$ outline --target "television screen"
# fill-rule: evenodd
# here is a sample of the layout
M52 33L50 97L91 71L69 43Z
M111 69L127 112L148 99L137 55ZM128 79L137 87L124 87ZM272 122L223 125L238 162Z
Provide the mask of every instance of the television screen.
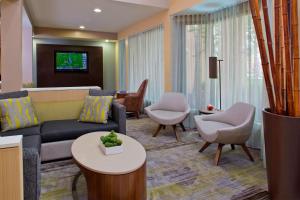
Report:
M88 70L88 56L87 52L56 52L55 54L55 58L56 62L55 71L60 72L87 72Z

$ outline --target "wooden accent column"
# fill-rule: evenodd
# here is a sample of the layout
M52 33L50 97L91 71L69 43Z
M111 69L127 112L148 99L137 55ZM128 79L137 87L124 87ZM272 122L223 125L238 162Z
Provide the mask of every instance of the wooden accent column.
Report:
M2 91L9 91L20 90L22 86L22 18L23 0L2 0L1 3L1 67Z
M23 200L23 167L22 144L22 136L12 136L8 137L0 137L0 199L15 200Z

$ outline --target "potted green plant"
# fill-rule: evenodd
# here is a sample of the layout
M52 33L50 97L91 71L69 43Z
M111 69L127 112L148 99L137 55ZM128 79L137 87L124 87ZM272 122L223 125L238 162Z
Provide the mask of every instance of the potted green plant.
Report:
M264 76L270 107L263 111L263 119L265 142L267 173L269 191L272 199L279 200L288 199L292 200L300 199L300 192L299 188L300 182L300 104L299 57L298 19L298 9L297 0L274 0L274 29L274 33L271 32L268 9L267 0L261 0L263 11L264 24L261 19L259 4L259 0L249 0L253 20L258 42Z
M118 139L118 138L117 134L113 131L111 131L108 135L102 136L100 138L100 147L105 155L109 155L116 154L123 152L123 149L122 140Z

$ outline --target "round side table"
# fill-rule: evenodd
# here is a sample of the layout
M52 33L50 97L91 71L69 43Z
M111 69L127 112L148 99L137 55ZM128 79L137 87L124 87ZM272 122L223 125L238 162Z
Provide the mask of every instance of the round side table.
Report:
M88 200L95 200L103 199L108 200L146 200L146 153L144 147L138 142L132 138L122 134L118 134L118 136L123 142L124 150L122 153L113 155L105 155L100 148L99 144L101 136L109 134L109 132L94 132L92 133L86 134L76 139L72 145L71 149L74 160L81 170L86 179L88 191Z
M217 109L209 110L206 108L201 108L203 109L199 109L199 114L202 115L206 115L215 114L219 112L223 112L221 110Z

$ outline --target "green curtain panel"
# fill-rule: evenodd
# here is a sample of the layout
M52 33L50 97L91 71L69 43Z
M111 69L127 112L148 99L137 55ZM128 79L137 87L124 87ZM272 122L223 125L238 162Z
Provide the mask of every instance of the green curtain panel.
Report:
M119 78L119 90L126 90L126 42L123 38L123 40L120 40L118 44L119 46Z

